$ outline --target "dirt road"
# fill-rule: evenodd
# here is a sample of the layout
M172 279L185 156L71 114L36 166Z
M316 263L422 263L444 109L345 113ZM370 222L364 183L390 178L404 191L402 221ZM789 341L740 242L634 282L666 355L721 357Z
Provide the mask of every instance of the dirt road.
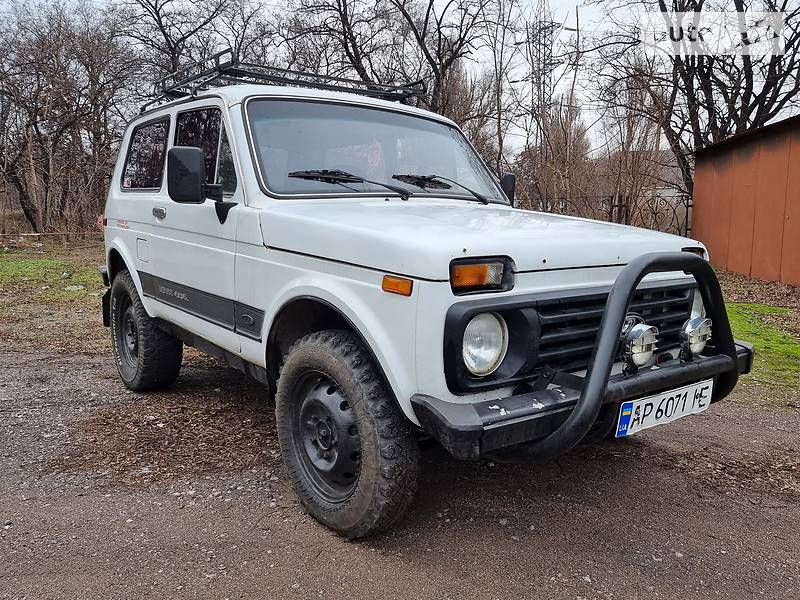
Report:
M239 374L195 355L189 356L178 386L166 393L139 396L124 391L105 357L4 350L0 355L0 458L0 595L6 598L458 598L797 598L800 594L800 473L797 449L800 411L770 412L729 403L626 442L585 448L557 462L541 466L457 462L433 446L426 448L421 492L408 518L386 536L358 543L346 543L305 516L289 488L276 453L271 411L257 386L244 383Z

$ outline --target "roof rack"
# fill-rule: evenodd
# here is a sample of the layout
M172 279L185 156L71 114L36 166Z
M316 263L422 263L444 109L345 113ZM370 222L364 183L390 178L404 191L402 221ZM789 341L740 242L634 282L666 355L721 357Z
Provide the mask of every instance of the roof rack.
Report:
M424 96L427 90L423 80L403 85L394 85L384 84L271 67L240 61L232 49L228 48L205 59L184 67L154 83L154 93L157 97L143 106L142 112L148 107L165 99L169 100L193 96L198 92L214 87L235 84L281 85L346 92L393 101L406 101L410 98Z

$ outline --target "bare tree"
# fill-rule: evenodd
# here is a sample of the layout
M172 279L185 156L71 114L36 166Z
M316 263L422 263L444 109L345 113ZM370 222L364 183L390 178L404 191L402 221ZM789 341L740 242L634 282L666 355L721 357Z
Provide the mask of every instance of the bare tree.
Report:
M178 70L188 57L192 55L192 43L198 35L211 25L214 20L222 14L226 7L228 0L124 0L123 8L126 14L126 33L141 48L148 72L154 79Z
M518 0L494 0L481 6L484 35L485 50L491 58L490 73L492 88L494 110L493 127L495 152L490 163L496 172L500 175L508 161L505 155L505 140L510 128L514 123L514 99L510 91L512 78L519 59L518 35L523 31L520 25L522 14Z
M584 216L595 216L591 202L595 190L593 172L594 164L590 156L590 145L587 126L581 116L579 107L568 102L568 96L563 96L549 109L543 128L546 154L542 154L539 145L526 146L516 157L515 167L520 176L518 187L520 206L542 210Z
M635 51L640 44L638 37L631 33L623 33L605 40L600 51L603 68L599 76L616 80L627 80L630 86L638 87L648 95L648 103L630 109L639 110L660 127L680 167L685 190L691 194L693 186L693 151L746 130L762 126L791 108L800 105L800 6L790 0L602 0L617 31L630 30L630 25L625 20L634 6L644 9L666 11L748 10L781 11L787 13L783 36L787 53L767 56L730 55L656 56L643 60L640 52Z
M430 93L424 105L431 110L446 115L452 98L445 93L448 83L448 78L453 75L460 61L468 57L476 49L483 24L483 7L487 0L452 0L444 4L431 0L423 2L415 2L411 0L387 0L395 8L415 43L422 58L424 71L431 81Z
M389 14L391 7L384 2L373 2L366 0L300 0L287 20L287 40L292 48L291 55L310 56L306 48L325 49L323 54L325 71L329 74L354 76L364 81L384 81L389 79L389 55L395 40L392 30L395 26Z
M278 25L270 9L263 0L226 0L219 14L211 20L211 27L200 31L197 35L207 38L202 45L207 49L215 48L219 46L231 48L235 55L255 62L270 63L277 53L278 41L276 37Z
M0 133L0 152L4 181L12 190L34 232L49 231L59 227L80 228L92 222L101 209L121 124L120 92L132 72L134 62L116 33L118 24L115 15L86 5L51 4L42 6L13 5L10 11L4 14L0 42L0 93L4 125Z

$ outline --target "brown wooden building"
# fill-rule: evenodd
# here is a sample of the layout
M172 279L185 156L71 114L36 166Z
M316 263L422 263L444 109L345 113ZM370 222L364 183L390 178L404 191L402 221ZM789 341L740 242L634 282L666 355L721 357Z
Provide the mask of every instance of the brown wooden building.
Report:
M800 115L738 135L698 151L696 157L691 236L703 242L708 247L711 261L715 266L761 279L800 284Z

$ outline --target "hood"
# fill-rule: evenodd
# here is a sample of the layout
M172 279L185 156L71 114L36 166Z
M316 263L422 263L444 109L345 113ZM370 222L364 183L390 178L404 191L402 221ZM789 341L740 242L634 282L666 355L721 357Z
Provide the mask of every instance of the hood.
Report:
M426 199L412 200L278 200L261 211L261 226L264 244L269 247L317 256L423 279L449 280L449 263L456 258L491 256L508 256L515 262L517 272L537 271L625 264L637 256L648 252L677 251L688 244L700 245L681 237L628 226L464 201Z

